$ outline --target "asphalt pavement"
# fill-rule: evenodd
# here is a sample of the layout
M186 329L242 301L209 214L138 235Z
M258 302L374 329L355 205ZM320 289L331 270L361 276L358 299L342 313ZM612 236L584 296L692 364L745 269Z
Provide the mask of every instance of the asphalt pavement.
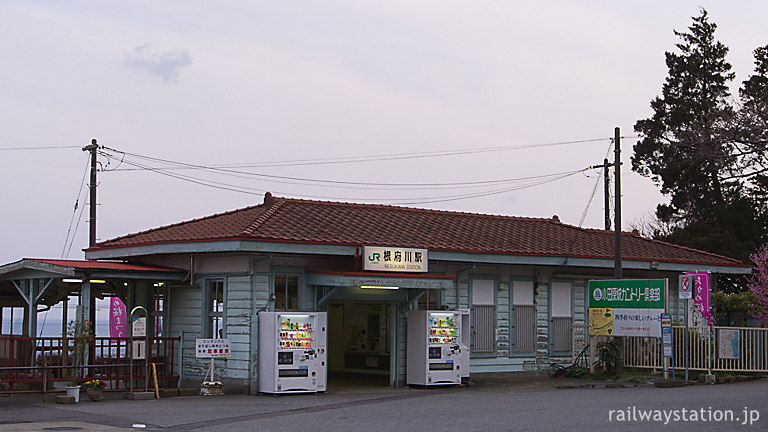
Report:
M768 380L761 380L729 384L699 385L665 389L656 388L650 383L607 383L603 381L493 374L473 376L473 385L459 387L393 388L377 385L350 385L330 386L327 393L303 395L244 395L164 397L156 400L126 400L121 393L107 393L102 402L90 402L84 396L79 403L70 405L57 404L52 394L42 403L40 394L0 397L0 431L116 431L120 430L175 431L280 431L285 430L350 431L457 431L612 430L628 428L635 430L729 430L735 428L768 430ZM650 413L647 419L637 416L640 411Z

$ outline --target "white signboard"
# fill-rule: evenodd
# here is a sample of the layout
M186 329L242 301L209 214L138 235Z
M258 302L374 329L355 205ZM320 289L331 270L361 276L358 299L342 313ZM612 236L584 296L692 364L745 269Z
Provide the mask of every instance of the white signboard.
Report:
M231 339L196 339L196 358L227 358L231 357Z
M365 246L363 259L364 263L364 269L372 271L403 272L428 272L428 249L388 247L379 247Z
M142 360L146 359L146 340L134 340L132 346L132 360Z
M679 278L679 285L678 283L679 291L679 299L693 299L694 283L694 275L680 275Z
M613 336L631 336L654 337L661 337L661 329L660 316L664 313L664 309L614 309L614 313Z
M132 337L146 337L146 317L138 317L133 319L132 324Z

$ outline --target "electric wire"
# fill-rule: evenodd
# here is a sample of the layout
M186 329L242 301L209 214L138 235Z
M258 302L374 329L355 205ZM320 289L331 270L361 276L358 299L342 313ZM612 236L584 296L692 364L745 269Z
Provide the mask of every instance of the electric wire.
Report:
M470 194L444 196L418 200L411 200L380 198L372 199L368 197L364 198L352 198L359 201L388 202L400 204L416 204L445 202L494 195L539 185L562 179L585 171L590 168L586 168L577 170L540 176L529 177L535 181L528 184ZM253 195L262 195L266 190L262 188L255 188L210 180L200 178L177 173L169 173L137 162L124 159L122 163L138 167L159 174L212 188ZM284 194L316 199L340 199L335 196L323 196L304 194L298 194L287 192L273 191L277 194ZM106 156L110 155L99 152Z
M417 152L394 154L363 156L353 156L333 158L306 159L302 160L280 161L261 163L237 164L221 165L216 168L255 168L331 164L383 161L451 156L515 150L587 143L605 141L611 138L595 138L591 139L564 141L538 144L529 144L513 146L500 146L475 149L465 149L429 152ZM173 161L128 153L125 154L144 157L160 162L178 164ZM121 152L121 151L104 147L106 149ZM188 168L195 167L190 163Z
M413 189L468 188L482 187L491 185L518 182L543 177L547 177L564 173L549 174L542 176L536 176L519 178L464 182L420 183L392 183L370 182L358 182L320 179L304 178L292 176L283 176L239 171L211 166L192 164L151 157L109 148L104 149L124 155L120 163L126 163L124 156L127 155L143 159L171 164L190 169L223 173L230 176L246 178L255 177L270 179L279 183L295 184L312 183L322 184L328 187L335 187L330 185L339 185L337 187L356 189L399 188ZM151 167L133 162L129 164L136 166L143 170L150 170L155 172L168 171L168 167ZM103 155L110 157L107 153Z
M36 150L42 150L63 149L76 148L80 148L83 146L75 145L68 145L66 146L47 146L25 147L8 147L4 148L0 147L0 151L15 151Z
M77 194L76 201L74 205L72 217L71 217L65 240L64 246L62 250L61 259L65 259L65 252L68 257L67 245L70 241L70 236L77 211L79 207L80 198L83 193L83 187L86 181L86 180L90 165L90 160L86 159L86 167L81 181L79 190ZM72 237L72 244L74 241L74 234ZM78 222L79 225L79 219ZM70 246L71 249L71 243Z

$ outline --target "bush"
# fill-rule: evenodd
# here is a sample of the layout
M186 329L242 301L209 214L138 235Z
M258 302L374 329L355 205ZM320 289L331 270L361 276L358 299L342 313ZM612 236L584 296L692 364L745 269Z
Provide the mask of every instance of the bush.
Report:
M615 371L616 362L618 358L619 351L618 346L614 341L608 341L599 343L597 347L597 353L599 361L600 361L605 369L609 371Z

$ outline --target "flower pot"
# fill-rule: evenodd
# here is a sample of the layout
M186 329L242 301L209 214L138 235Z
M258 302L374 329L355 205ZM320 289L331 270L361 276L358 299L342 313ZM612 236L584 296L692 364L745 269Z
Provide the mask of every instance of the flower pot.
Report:
M67 396L72 396L77 404L78 401L79 403L80 388L79 384L78 386L65 386Z
M92 401L97 402L98 402L102 401L103 395L103 390L99 389L92 388L88 387L90 388L86 388L88 398Z

